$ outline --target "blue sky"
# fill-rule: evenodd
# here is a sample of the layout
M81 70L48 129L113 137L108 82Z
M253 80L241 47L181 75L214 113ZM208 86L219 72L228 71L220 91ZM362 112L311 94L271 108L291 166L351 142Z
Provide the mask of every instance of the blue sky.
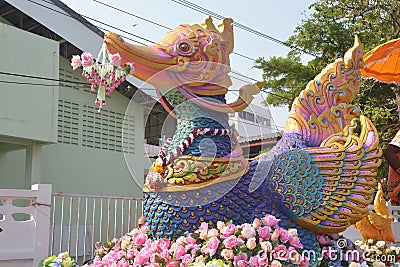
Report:
M237 22L282 41L286 41L288 37L292 35L295 28L305 17L304 13L308 13L308 6L315 1L307 0L252 0L242 1L220 0L191 0L189 1L225 17L231 17ZM98 0L144 18L171 28L183 23L191 24L200 23L205 19L205 15L181 5L171 0ZM168 29L163 28L129 15L120 12L90 0L61 0L66 4L80 14L91 17L118 28L153 41L160 39ZM251 58L263 57L267 59L273 56L285 56L290 50L286 47L238 28L234 28L235 46L234 51ZM231 65L234 70L252 78L262 80L262 72L254 68L251 60L232 54L231 59ZM273 118L279 127L283 127L288 113L286 108L271 108ZM243 86L243 82L233 80L234 84L232 88ZM256 97L254 103L259 103L266 94ZM113 29L107 29L123 35L128 35ZM146 44L150 43L140 39L135 39ZM94 25L105 27L95 22L91 21ZM308 61L311 57L305 56L304 61ZM95 54L99 51L89 51ZM213 19L216 24L219 20Z

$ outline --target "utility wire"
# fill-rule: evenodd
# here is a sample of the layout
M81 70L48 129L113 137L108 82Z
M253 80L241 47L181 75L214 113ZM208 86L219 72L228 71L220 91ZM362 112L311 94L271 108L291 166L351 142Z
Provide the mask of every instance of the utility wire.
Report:
M249 27L237 22L233 22L233 26L239 28L256 35L274 42L287 47L293 50L296 50L305 54L312 55L310 56L318 57L318 55L311 53L293 45L291 45L278 39L266 34ZM191 2L186 0L170 0L172 1L188 8L204 14L221 20L225 18L225 17L221 15L202 7Z
M96 19L77 13L79 15L87 19L89 19L112 28L133 36L151 43L156 43L151 40L142 37L131 33L111 25L106 23L104 23ZM32 0L27 0L30 2L37 5L50 10L68 17L76 19L74 17L68 14L49 7L39 3ZM239 73L232 71L232 73L236 74L253 81L258 81L258 80ZM290 100L289 98L275 94L271 92L263 91L265 92L280 98ZM97 0L92 0L99 3L122 12L123 11L119 9L109 5L107 5ZM145 20L157 25L169 29L171 29L165 26L149 20ZM145 44L140 42L124 36L121 36L132 41L139 43L143 45L147 45ZM231 76L232 78L245 82L248 82L244 80L233 76ZM42 0L42 1L55 6L55 4L51 2L44 0ZM66 82L71 82L73 81L69 81L61 80L59 81ZM104 28L100 28L103 30L108 31L108 30ZM134 15L134 14L127 12L125 12L131 15ZM143 18L135 15L137 17L141 19L143 19ZM217 16L221 16L215 13L213 13ZM254 60L249 57L245 56L249 59ZM233 91L239 91L237 90L230 90ZM171 0L174 1L176 0Z

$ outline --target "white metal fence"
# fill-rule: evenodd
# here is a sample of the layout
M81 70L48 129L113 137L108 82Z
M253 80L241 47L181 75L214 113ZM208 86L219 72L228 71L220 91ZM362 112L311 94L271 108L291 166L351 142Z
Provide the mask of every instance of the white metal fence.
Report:
M96 242L103 243L120 237L135 227L137 219L142 215L142 198L101 195L94 195L63 193L53 193L51 221L51 234L50 255L54 255L67 250L78 263L82 263L93 257L93 252Z

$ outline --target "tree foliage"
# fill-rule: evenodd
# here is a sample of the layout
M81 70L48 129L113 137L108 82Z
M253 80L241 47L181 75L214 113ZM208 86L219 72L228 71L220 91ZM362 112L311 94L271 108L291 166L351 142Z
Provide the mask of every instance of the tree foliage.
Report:
M311 80L329 63L333 62L337 57L342 57L344 52L353 45L355 34L359 37L364 46L364 50L368 51L382 43L400 37L400 1L386 0L318 0L309 6L310 13L295 30L293 35L287 40L287 44L300 49L295 49L288 53L287 57L273 57L269 59L259 58L255 63L255 67L263 70L263 76L268 81L264 89L269 94L266 100L269 104L276 106L285 106L289 108L294 99L306 85ZM362 112L372 120L379 132L381 139L390 140L399 128L400 88L392 84L386 84L370 80L363 80L360 92L355 101L361 108ZM301 50L317 56L305 65L300 61Z

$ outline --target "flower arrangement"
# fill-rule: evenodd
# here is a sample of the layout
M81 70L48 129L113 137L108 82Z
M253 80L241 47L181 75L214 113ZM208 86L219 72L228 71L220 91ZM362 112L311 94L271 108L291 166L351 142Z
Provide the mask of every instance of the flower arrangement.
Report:
M92 54L88 52L84 52L81 56L77 55L74 55L71 60L71 65L74 70L80 67L83 67L82 75L91 83L91 91L95 93L97 89L97 98L95 103L99 108L97 113L101 113L102 108L106 106L105 97L115 90L121 83L125 81L127 75L132 75L134 72L134 68L133 63L126 63L123 68L120 68L121 61L121 57L118 53L114 54L108 54L104 44L95 62Z
M252 224L235 225L231 223L218 222L216 228L210 228L207 223L202 223L199 229L193 233L188 233L178 238L175 242L171 242L167 239L153 240L146 225L139 229L134 229L119 239L115 239L97 248L95 257L92 263L86 266L95 267L111 266L124 267L137 266L166 267L185 266L189 267L228 266L270 266L274 267L285 266L308 266L308 259L302 256L299 250L302 246L295 229L286 230L278 226L278 221L273 215L267 215L261 219L255 219Z
M385 241L374 241L370 239L366 241L355 241L354 243L350 240L336 234L330 235L318 235L317 237L322 249L322 261L320 266L338 266L361 267L366 267L370 266L375 267L400 267L400 247L392 246L388 247Z
M356 241L355 244L363 251L363 255L367 263L371 266L377 267L384 266L391 266L400 267L400 247L390 246L389 247L385 241L375 241L371 239L366 240L368 241Z
M68 252L63 252L65 253L61 253L56 256L55 255L51 256L44 260L40 262L39 267L79 267L74 260L69 256Z

